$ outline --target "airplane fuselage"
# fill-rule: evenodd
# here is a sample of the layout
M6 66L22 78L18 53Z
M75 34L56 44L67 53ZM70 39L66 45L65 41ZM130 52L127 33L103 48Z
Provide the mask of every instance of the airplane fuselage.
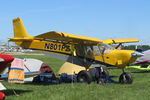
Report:
M87 50L89 45L77 44L75 44L74 47L76 49L77 55L78 58L83 59L85 58L90 61L96 61L100 63L105 65L116 66L120 68L124 68L127 65L134 62L135 60L137 60L130 55L136 51L128 50L119 50L113 49L107 53L106 54L102 54L102 52L99 48L101 47L97 45L94 45L96 47L92 47L93 45L90 45L91 48L97 48L96 51L97 54L94 54L94 50L93 49L92 54L88 54L88 52ZM33 41L14 42L18 45L24 48L26 48L30 49L35 50L49 54L51 54L51 56L67 61L71 62L72 61L67 59L71 59L73 50L73 47L71 43L64 43L53 41L35 40L31 40ZM78 46L82 46L83 49L79 49L81 48Z

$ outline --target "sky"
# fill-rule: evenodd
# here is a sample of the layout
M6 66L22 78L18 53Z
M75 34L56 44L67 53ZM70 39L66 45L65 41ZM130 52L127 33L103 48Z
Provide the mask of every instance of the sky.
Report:
M125 38L137 38L141 41L137 45L150 45L150 5L150 0L0 0L0 35L1 33L0 41L7 41L9 37L13 37L13 31L12 18L20 17L29 35L34 36L50 31L55 31L62 32L79 35L97 38L100 39Z

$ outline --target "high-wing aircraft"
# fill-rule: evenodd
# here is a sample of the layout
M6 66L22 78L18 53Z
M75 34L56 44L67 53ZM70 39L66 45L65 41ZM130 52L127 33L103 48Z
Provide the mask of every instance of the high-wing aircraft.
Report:
M0 73L1 73L7 68L14 59L14 57L10 55L4 54L0 54ZM0 82L0 92L2 90L6 90L6 89ZM0 75L1 78L1 74Z
M107 44L114 42L117 43L117 42L121 43L128 42L138 42L139 40L134 38L132 39L117 39L101 40L99 39L82 36L76 35L60 32L52 31L42 34L33 37L28 35L20 18L14 18L13 21L14 36L13 38L9 38L9 41L14 41L16 45L26 48L43 52L49 55L66 61L80 66L84 66L87 70L90 66L95 66L99 65L99 66L103 65L108 66L115 66L122 69L123 72L118 80L122 83L132 83L132 78L130 74L125 72L124 70L125 66L135 61L137 57L141 56L141 54L136 52L137 51L129 50L118 50ZM82 73L81 76L81 81L86 79L86 78ZM77 74L76 70L72 69L70 71ZM67 66L70 67L72 66Z
M130 64L132 65L128 67L135 68L143 70L150 70L150 66L149 68L150 62L150 50L142 51L141 49L141 51L144 55L136 59L136 61L132 64ZM138 50L140 50L139 48Z

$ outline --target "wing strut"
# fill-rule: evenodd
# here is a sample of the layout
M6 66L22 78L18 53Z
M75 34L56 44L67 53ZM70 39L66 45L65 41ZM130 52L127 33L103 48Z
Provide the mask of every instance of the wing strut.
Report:
M120 44L116 46L115 49L118 49L122 44L123 43L118 43Z

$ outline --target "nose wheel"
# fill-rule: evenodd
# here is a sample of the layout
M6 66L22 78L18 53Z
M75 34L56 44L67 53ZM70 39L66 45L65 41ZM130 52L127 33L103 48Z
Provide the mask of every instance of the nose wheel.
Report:
M124 69L123 68L123 72L120 76L119 79L119 83L124 84L132 84L133 80L131 75L129 73L125 72L124 73Z

